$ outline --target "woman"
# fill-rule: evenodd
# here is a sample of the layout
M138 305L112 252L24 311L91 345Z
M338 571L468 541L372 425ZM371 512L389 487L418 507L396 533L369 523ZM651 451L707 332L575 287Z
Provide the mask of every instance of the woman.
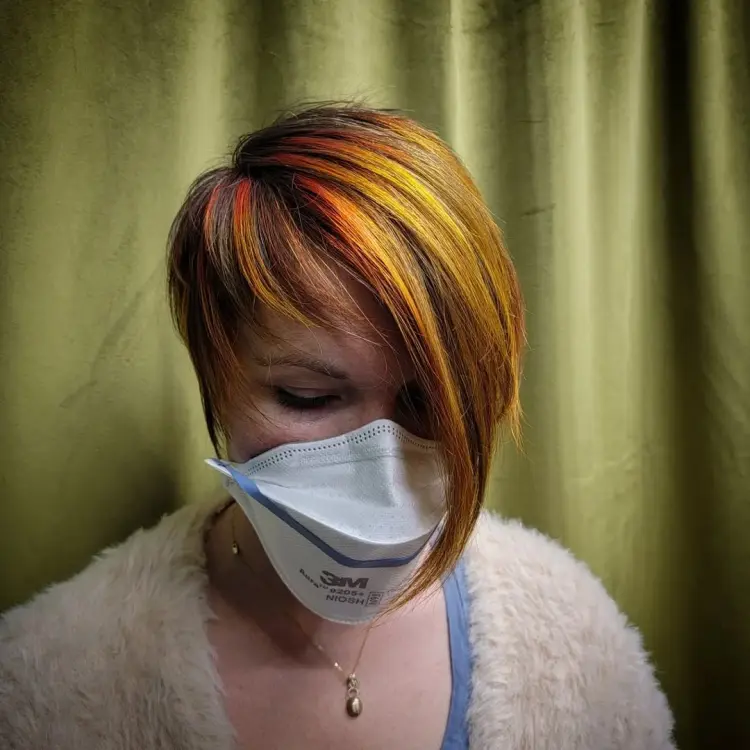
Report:
M435 135L399 114L362 108L325 106L305 110L241 140L230 165L210 171L195 182L173 225L169 247L169 293L177 327L190 352L199 382L209 434L220 458L207 463L221 475L230 496L221 502L187 507L105 553L81 574L5 615L0 631L0 746L9 749L282 748L581 750L671 748L671 715L636 634L590 572L553 541L480 510L492 455L503 423L518 432L523 313L516 277L496 226L463 165Z

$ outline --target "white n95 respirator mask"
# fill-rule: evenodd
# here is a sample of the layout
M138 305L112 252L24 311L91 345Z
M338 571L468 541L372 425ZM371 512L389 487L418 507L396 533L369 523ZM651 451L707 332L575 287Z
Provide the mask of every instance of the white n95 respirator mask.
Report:
M280 446L241 464L209 458L206 462L224 475L224 485L252 523L265 552L280 578L304 606L324 619L342 623L360 623L374 618L407 584L419 562L420 555L445 515L446 501L437 442L418 438L390 420L382 419L335 438Z

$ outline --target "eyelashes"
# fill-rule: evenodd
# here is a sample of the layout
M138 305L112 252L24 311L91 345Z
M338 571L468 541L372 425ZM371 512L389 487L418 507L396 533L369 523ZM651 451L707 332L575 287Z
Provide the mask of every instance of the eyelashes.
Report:
M312 396L302 396L277 386L274 390L275 397L278 403L285 408L302 412L307 411L322 410L342 400L340 395L328 394ZM426 397L421 388L415 384L409 384L399 395L399 400L401 407L405 413L412 417L423 417L427 410Z
M306 411L322 409L339 400L339 396L333 395L321 395L309 397L300 396L290 392L282 388L275 388L275 396L279 404L288 409L299 411Z

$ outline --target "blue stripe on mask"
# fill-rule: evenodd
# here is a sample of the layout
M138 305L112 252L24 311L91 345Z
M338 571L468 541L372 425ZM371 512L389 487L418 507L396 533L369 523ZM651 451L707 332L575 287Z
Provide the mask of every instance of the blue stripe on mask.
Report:
M402 558L389 558L373 560L358 560L347 556L337 551L300 523L284 508L265 496L258 487L255 481L243 475L227 464L222 464L231 474L232 478L243 491L325 554L340 565L351 568L374 568L397 567L410 563L421 553L424 545L413 554Z

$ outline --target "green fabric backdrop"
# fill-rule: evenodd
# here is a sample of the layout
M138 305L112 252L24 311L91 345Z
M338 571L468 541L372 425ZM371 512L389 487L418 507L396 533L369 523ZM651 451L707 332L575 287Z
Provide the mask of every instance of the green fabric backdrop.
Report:
M0 610L83 567L95 551L214 486L200 459L210 454L192 373L167 320L162 252L169 223L191 179L225 153L238 134L266 123L281 109L304 100L364 96L371 104L403 107L444 135L464 157L503 226L528 298L530 347L525 376L525 454L507 450L491 483L490 503L557 536L588 562L643 633L677 716L681 748L750 748L750 252L750 4L742 0L309 0L5 1L0 15Z

